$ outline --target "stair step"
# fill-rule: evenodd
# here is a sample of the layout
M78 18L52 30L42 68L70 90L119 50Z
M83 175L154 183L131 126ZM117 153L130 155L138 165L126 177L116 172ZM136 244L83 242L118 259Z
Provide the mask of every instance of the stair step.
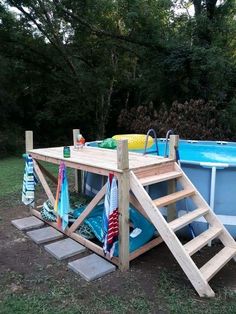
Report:
M184 245L184 247L187 252L190 256L197 252L198 251L207 244L207 243L215 238L221 233L222 229L218 227L209 227L209 229L202 233L198 236L193 239Z
M225 247L218 253L202 267L200 269L204 278L208 281L226 264L229 260L235 256L236 252L236 248L226 247Z
M203 216L209 212L209 209L207 208L199 208L186 214L174 220L169 223L170 228L174 231L176 231L184 227L199 217Z
M182 173L178 171L172 171L164 173L157 175L150 176L144 177L139 179L142 185L144 186L153 184L169 180L177 178L182 176Z
M195 194L195 190L191 188L188 188L168 195L157 199L153 201L157 207L163 207L178 201L184 198L191 196Z

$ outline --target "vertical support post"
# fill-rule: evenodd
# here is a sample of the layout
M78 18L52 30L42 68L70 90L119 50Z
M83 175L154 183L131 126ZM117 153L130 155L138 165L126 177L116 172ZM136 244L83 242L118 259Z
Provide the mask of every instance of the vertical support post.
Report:
M26 154L29 150L33 149L33 131L29 130L25 131L25 150Z
M216 176L216 166L213 166L211 170L211 181L210 198L210 204L209 204L212 210L214 211L215 197L215 192ZM208 244L209 247L211 247L212 243L212 241L209 241ZM210 225L209 224L208 222L208 229Z
M118 141L117 152L117 163L118 169L122 170L122 172L119 176L118 180L119 180L118 184L119 192L119 267L121 271L125 271L129 269L129 192L130 188L129 175L129 167L128 144L128 140L122 140Z
M179 135L170 135L169 150L170 151L169 154L169 158L176 160L176 149L178 148L179 144Z
M169 158L176 160L176 149L178 148L179 142L179 136L177 135L170 135L169 150ZM176 214L176 203L171 203L173 204L168 205L167 210L167 221L169 222L175 219L177 215ZM176 180L174 179L169 181L168 182L168 195L174 193L176 190Z
M82 175L81 171L77 170L74 170L75 183L74 188L76 192L82 192ZM73 142L74 148L76 148L76 144L78 136L80 133L80 129L73 129Z

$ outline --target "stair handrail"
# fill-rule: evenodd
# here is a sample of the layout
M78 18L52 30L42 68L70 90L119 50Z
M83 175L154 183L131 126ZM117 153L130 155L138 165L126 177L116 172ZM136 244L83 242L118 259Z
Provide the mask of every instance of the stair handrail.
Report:
M170 135L174 135L174 131L171 129L169 129L166 134L166 141L164 154L164 158L167 158L168 157L167 152L168 140L170 136Z
M153 133L155 143L156 147L156 152L158 156L159 154L158 147L157 138L156 131L153 129L149 129L146 135L146 137L144 151L143 155L147 154L146 153L148 140L148 135L149 137L150 133Z

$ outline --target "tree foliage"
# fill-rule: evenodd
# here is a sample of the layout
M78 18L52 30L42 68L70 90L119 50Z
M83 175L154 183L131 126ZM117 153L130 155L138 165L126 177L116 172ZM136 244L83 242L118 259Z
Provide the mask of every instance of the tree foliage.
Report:
M71 136L71 129L77 127L84 131L87 139L103 138L116 132L116 121L122 109L128 109L152 102L155 110L159 111L161 102L166 102L168 111L174 101L184 102L191 99L205 99L207 105L210 100L222 104L227 112L231 112L231 125L234 129L236 89L236 10L234 0L217 1L213 0L90 0L6 0L0 1L0 105L1 123L0 138L7 138L7 134L20 136L23 129L34 129L36 136L43 145L66 143ZM192 4L195 14L190 14Z
M150 129L154 129L156 132L158 137L165 137L168 130L172 129L175 133L180 135L183 138L188 138L196 140L228 140L231 138L236 139L235 135L233 133L228 122L229 120L229 113L215 102L213 101L206 102L202 99L196 100L192 100L181 103L176 101L172 103L171 107L169 108L163 103L158 111L154 108L152 103L147 106L132 107L129 111L123 109L118 119L118 127L125 132L143 133L145 134Z

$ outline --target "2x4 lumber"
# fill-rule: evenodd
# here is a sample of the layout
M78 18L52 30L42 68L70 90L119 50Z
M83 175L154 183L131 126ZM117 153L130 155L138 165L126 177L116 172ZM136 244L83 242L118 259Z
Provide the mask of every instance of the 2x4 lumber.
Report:
M207 214L209 210L208 208L198 208L174 220L169 223L170 228L175 232L178 230L179 230L189 224L196 219Z
M76 233L72 233L68 236L83 245L97 254L106 259L112 263L118 266L119 266L119 261L117 257L113 257L112 259L108 256L104 255L104 252L102 248L96 244L89 240L83 237Z
M214 297L215 293L211 288L191 258L186 252L183 247L181 243L162 215L159 209L155 205L152 200L139 181L132 171L130 173L130 186L132 191L142 206L145 210L151 221L158 231L163 240L167 245L176 259L179 264L185 273L200 296Z
M39 179L46 194L52 205L54 206L55 200L55 199L52 192L51 191L51 190L39 166L36 161L36 160L33 159L34 167L34 169Z
M25 132L25 150L27 154L28 152L28 151L33 149L33 131L29 130L28 130L26 131Z
M165 173L168 172L175 171L174 168L174 163L175 162L164 159L163 158L163 162L158 164L150 165L145 167L141 167L134 170L135 175L139 178L144 178L150 176L160 175Z
M69 234L75 231L92 211L94 208L100 201L104 196L106 192L106 183L102 188L91 201L87 206L85 209L81 214L75 221L69 229L69 231L68 229Z
M129 168L128 145L128 140L122 140L118 141L117 152L117 165L118 169L122 170L122 174L118 177L119 201L119 267L121 271L125 271L129 269L129 192L130 188L129 177Z
M174 171L170 171L162 174L149 176L140 178L140 181L143 186L151 185L157 183L174 179L178 178L182 176L181 172Z
M179 181L183 188L194 188L196 189L196 193L192 197L192 199L197 206L199 207L203 207L208 208L208 212L204 217L211 226L218 227L222 229L222 231L219 236L220 241L222 242L224 246L231 247L236 249L236 242L225 227L221 222L216 215L202 196L189 179L183 171L183 174L181 178L179 178ZM181 171L181 168L175 162L175 167L176 171ZM236 257L234 257L235 262L236 261Z
M162 243L163 241L163 240L159 235L158 237L152 240L144 245L140 248L131 253L130 254L129 260L131 261L132 260L136 258L141 255L150 250L156 246Z
M37 163L43 174L47 176L53 183L57 185L58 181L56 177L49 172L42 164L37 161Z
M203 266L200 269L205 279L208 281L225 265L228 261L236 255L236 249L234 248L229 247L225 247L211 259Z
M186 251L190 256L197 252L198 251L206 245L207 245L208 242L214 239L219 235L222 230L221 228L215 227L209 227L206 231L202 233L184 245L184 247Z
M155 200L154 199L154 204L158 207L165 207L165 206L174 202L176 202L184 198L186 198L195 194L195 190L191 188L187 188L189 189L182 190L163 197L159 198Z
M122 172L122 171L118 169L115 171L109 169L109 167L108 165L106 169L102 168L99 168L95 166L88 165L84 165L77 162L71 161L70 161L63 159L64 164L68 167L75 169L82 170L97 174L108 176L110 172L117 176ZM50 157L39 154L32 151L31 153L30 151L31 156L35 159L44 161L55 164L59 165L62 159L63 158Z
M179 135L170 135L169 146L169 158L176 160L176 149L178 149L179 141Z
M81 172L77 171L79 170L74 170L74 177L75 183L74 187L76 192L81 192L82 190L82 183L81 185L82 181ZM76 143L77 143L78 136L80 133L80 129L73 129L73 142L74 148L76 147Z

